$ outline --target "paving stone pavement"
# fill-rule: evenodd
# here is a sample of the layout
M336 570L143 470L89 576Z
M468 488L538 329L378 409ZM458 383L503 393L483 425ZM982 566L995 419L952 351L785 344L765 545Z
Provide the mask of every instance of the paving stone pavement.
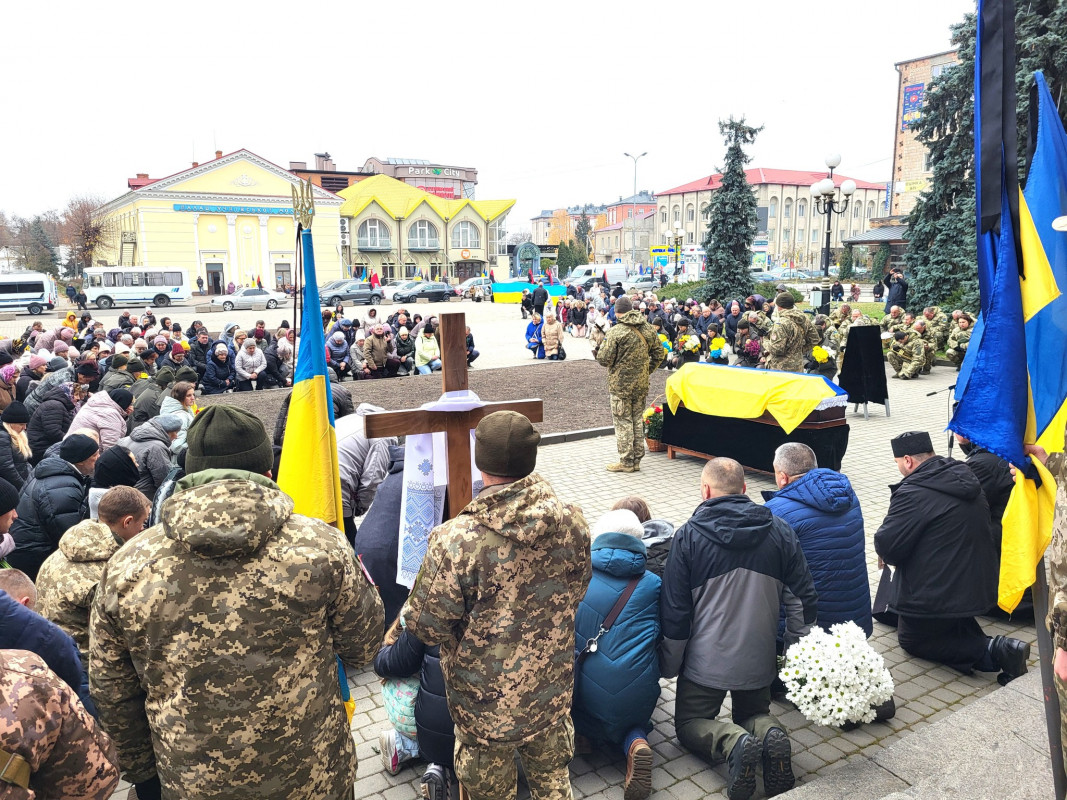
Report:
M894 741L947 716L989 692L1000 690L992 674L961 675L944 667L910 657L898 647L894 630L877 623L870 642L884 657L896 683L896 718L847 732L810 723L793 707L774 702L772 709L789 732L793 745L793 765L799 784L808 783L851 762L874 756ZM537 470L549 479L562 499L580 504L590 525L618 499L629 494L643 495L655 515L681 525L699 503L699 477L704 461L684 456L669 461L666 454L648 453L638 474L607 473L603 467L616 459L613 436L541 447ZM945 394L928 397L926 393L951 386L957 373L942 366L915 382L889 381L892 416L887 417L882 406L871 405L869 420L849 409L850 442L842 467L861 499L868 540L867 557L872 596L879 574L872 538L889 506L888 485L900 480L888 443L891 437L907 430L927 430L932 434L938 454L947 454ZM363 800L399 800L418 797L422 762L406 767L395 777L387 775L378 754L378 734L389 727L376 676L368 669L349 677L358 707L351 726L360 763L354 796ZM676 740L673 724L675 680L664 680L650 741L654 751L653 798L725 798L725 767L712 765L685 750ZM570 768L575 798L622 800L625 760L620 752L604 752L574 758ZM1032 625L981 619L987 635L1008 634L1033 643L1032 668L1036 663L1036 639ZM749 471L747 492L759 503L761 491L775 488L770 476ZM525 787L520 787L518 798L530 797ZM588 398L584 402L607 402L607 398ZM127 783L114 796L124 798ZM761 783L755 797L763 796Z

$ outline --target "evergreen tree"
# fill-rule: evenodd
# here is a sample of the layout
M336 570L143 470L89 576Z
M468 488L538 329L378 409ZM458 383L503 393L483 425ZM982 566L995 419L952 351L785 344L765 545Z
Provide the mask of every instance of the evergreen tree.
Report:
M851 279L853 274L854 256L853 245L847 243L842 250L839 266L839 280L843 281Z
M560 277L567 275L572 268L576 265L576 246L573 240L566 242L561 242L559 246L556 264Z
M973 88L977 18L971 13L952 29L952 43L958 47L958 64L928 84L921 118L916 124L917 138L929 149L934 177L909 216L906 261L909 272L909 308L946 304L972 309L979 308L975 222L975 190L973 172L974 140ZM1018 144L1020 179L1025 177L1030 87L1034 70L1042 69L1054 98L1058 99L1060 115L1067 123L1067 60L1062 57L1067 48L1067 0L1036 0L1019 4L1016 11Z
M40 216L35 216L28 224L21 237L23 241L22 254L23 266L28 270L47 273L55 277L59 277L58 262L55 249L56 244L46 227L44 219Z
M576 225L575 232L575 239L579 246L579 251L575 253L578 258L577 264L584 264L588 263L588 254L590 249L592 228L585 206L583 208L579 220Z
M750 266L752 255L752 244L757 232L757 206L754 192L747 182L744 169L750 158L744 151L744 146L752 144L763 127L756 128L746 125L745 118L736 121L731 115L729 121L719 121L719 129L727 148L721 185L701 212L708 220L707 232L702 243L705 249L707 269L705 288L706 296L720 299L725 302L732 298L747 296L753 290Z

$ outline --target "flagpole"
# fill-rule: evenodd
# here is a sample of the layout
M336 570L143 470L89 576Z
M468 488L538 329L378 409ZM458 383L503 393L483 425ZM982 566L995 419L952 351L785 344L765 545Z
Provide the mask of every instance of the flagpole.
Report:
M1035 582L1031 590L1033 603L1038 647L1038 658L1041 676L1043 701L1056 800L1065 800L1067 796L1067 775L1064 764L1061 731L1061 711L1058 693L1056 689L1053 665L1054 661L1054 649L1049 631L1046 625L1049 591L1044 557L1037 566Z

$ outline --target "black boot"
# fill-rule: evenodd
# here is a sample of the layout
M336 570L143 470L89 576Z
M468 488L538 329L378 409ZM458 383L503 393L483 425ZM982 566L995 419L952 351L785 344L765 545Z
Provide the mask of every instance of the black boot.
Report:
M759 739L749 734L744 734L734 747L728 757L728 778L727 797L731 800L749 800L756 787L756 768L762 758L762 744Z
M1014 638L1003 636L996 636L991 641L990 650L994 663L1007 677L1005 683L1028 672L1027 662L1032 649L1030 644Z

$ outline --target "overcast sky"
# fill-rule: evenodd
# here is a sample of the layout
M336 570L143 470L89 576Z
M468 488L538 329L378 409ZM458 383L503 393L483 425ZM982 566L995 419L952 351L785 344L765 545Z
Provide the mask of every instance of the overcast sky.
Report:
M479 169L479 199L516 198L508 230L523 230L541 209L614 200L633 191L633 163L622 154L649 152L638 164L637 188L661 191L717 171L724 152L716 121L733 114L766 126L752 150L752 166L819 170L827 153L842 153L841 174L879 182L889 178L898 79L893 63L949 49L949 26L975 7L973 0L859 0L635 3L545 2L275 2L59 2L5 4L0 64L4 77L0 210L25 216L62 207L80 192L117 197L137 171L161 178L214 154L246 148L282 166L327 150L340 170L357 170L369 156L416 158Z

